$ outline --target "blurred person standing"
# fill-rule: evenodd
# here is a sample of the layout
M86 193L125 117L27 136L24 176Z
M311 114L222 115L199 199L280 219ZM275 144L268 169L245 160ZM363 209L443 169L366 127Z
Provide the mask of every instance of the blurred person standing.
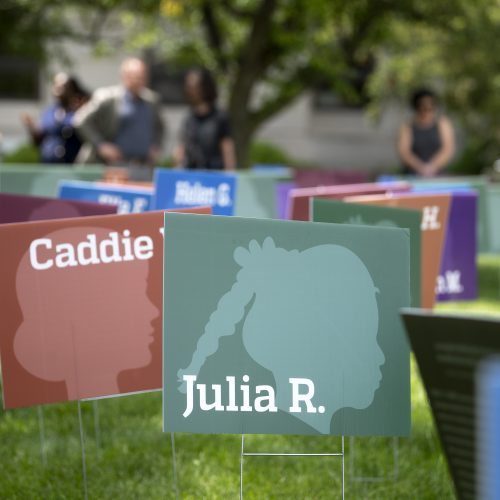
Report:
M128 167L129 178L133 180L150 180L152 176L152 169L160 158L164 138L165 128L160 111L160 102L158 96L147 87L148 73L146 64L138 58L127 58L121 64L121 85L98 89L87 104L81 108L75 116L75 127L85 143L77 160L83 163L102 162L108 165Z
M216 82L209 71L203 68L190 70L185 77L184 89L186 97L190 106L190 110L182 125L180 143L174 151L174 159L178 167L189 169L224 170L230 171L235 170L236 164L234 142L232 138L229 120L226 113L218 109L216 102L218 95Z
M81 147L81 141L74 128L73 122L75 113L89 98L89 93L84 89L76 78L62 72L55 75L52 87L52 94L55 101L43 111L39 124L31 116L27 114L21 115L21 119L30 135L33 142L39 148L40 160L44 163L55 163L70 164L74 162Z
M418 89L411 98L411 105L414 111L414 116L409 122L402 125L399 132L398 151L404 165L403 173L431 177L440 174L450 162L455 152L455 142L453 129L450 120L437 112L437 97L430 89Z

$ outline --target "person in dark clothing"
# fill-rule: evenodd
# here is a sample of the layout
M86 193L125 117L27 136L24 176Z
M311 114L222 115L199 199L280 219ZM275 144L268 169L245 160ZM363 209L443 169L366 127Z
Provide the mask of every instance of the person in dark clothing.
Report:
M427 177L436 176L445 169L455 152L455 145L453 129L449 120L444 116L437 114L437 99L435 94L427 89L420 89L413 94L411 104L414 110L414 116L411 121L402 125L400 129L398 145L398 151L404 165L404 174L415 174Z
M39 148L40 158L43 163L58 163L69 164L73 163L80 149L82 143L75 131L73 124L74 113L89 99L89 94L80 84L76 78L63 73L58 73L54 78L52 90L55 102L44 110L38 124L30 115L24 114L21 118L33 141Z
M174 153L176 164L179 168L214 170L234 170L236 161L233 141L228 116L216 107L217 93L217 87L212 75L205 69L195 69L188 72L185 79L185 93L191 109L182 126L180 143Z

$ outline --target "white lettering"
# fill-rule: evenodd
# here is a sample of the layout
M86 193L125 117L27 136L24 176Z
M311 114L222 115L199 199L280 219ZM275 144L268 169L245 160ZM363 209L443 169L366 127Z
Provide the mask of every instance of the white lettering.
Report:
M152 238L146 235L139 236L132 240L130 230L125 229L122 234L115 232L110 232L109 237L98 241L96 234L87 234L84 240L77 243L62 242L56 245L53 251L53 241L49 238L40 238L32 241L29 248L30 262L32 267L36 270L43 271L55 266L59 268L75 267L79 265L84 266L117 262L150 259L154 256L154 242ZM159 233L163 233L162 228Z
M98 198L98 202L102 204L108 204L117 206L117 213L120 214L131 213L131 206L130 202L122 198L121 196L109 193L102 193Z
M441 228L441 226L438 220L439 213L440 207L438 206L426 206L423 210L422 217L421 230L437 230Z
M459 293L463 292L464 288L461 282L461 274L459 270L454 271L446 271L446 278L448 289L450 293Z
M30 245L29 251L30 253L30 262L33 268L37 270L43 270L51 268L53 265L53 259L48 259L42 263L38 259L37 251L39 246L43 246L48 249L52 249L52 240L45 238L41 238L33 241Z
M235 377L233 376L229 376L225 378L228 383L229 400L229 404L226 406L226 410L231 412L238 411L238 406L236 406L236 401L235 396L236 392L235 385Z
M257 397L254 402L255 410L258 412L277 412L278 409L275 403L275 395L274 390L271 386L265 385L260 385L256 387L256 394L260 394L265 391L268 394ZM268 404L263 405L264 401Z
M138 236L134 241L134 251L137 258L141 260L145 260L150 259L153 255L153 242L151 238L147 236Z
M124 249L123 261L130 261L134 260L134 257L132 253L131 243L130 236L130 231L127 229L123 231L123 235L122 242Z
M186 409L183 414L184 418L188 417L191 413L193 409L193 393L194 383L196 380L196 376L192 375L183 375L183 381L185 381L187 386L186 405Z
M112 232L108 234L110 235L109 239L105 239L101 241L99 248L100 248L100 256L103 263L119 262L123 260L120 254L118 238L118 232ZM108 247L111 251L111 254L108 256L107 252Z
M255 412L261 413L268 412L279 412L276 403L275 389L269 385L257 385L252 393L252 386L248 384L251 378L247 375L243 375L239 389L241 393L241 406L236 405L236 378L232 376L224 377L228 385L224 387L220 384L212 384L213 402L207 402L207 385L202 383L195 384L197 377L193 375L183 375L183 381L186 385L186 405L183 415L186 419L196 408L202 411ZM315 407L312 403L312 399L315 393L314 383L309 379L303 378L288 378L292 388L292 406L288 409L292 413L301 413L304 408L307 413L324 413L326 410L324 406ZM199 401L195 401L197 391Z
M458 294L464 292L464 287L461 282L461 273L459 269L454 271L446 271L444 276L441 275L437 277L436 288L436 294Z
M442 294L446 293L446 281L444 277L440 275L438 275L436 279L436 283L435 292L437 294Z
M60 243L55 248L57 254L55 258L55 265L60 268L71 267L77 266L78 263L75 257L75 250L72 244L66 243Z
M87 236L87 241L82 242L78 244L77 249L77 253L78 261L81 265L85 266L91 264L99 264L100 260L98 259L97 254L96 236L93 234ZM88 250L89 254L89 258L85 256L85 250Z
M197 388L199 392L200 409L204 411L208 411L213 409L216 411L224 411L224 407L221 402L221 385L217 384L212 384L212 389L214 393L214 402L210 404L207 404L206 397L206 384L197 384Z
M175 187L176 188L175 192L174 203L181 205L211 205L209 206L215 205L217 193L215 188L203 186L199 181L192 184L188 181L177 181Z
M316 413L316 409L311 402L313 396L315 391L314 384L310 379L302 378L289 378L289 381L292 385L292 406L288 409L292 413L301 413L301 408L299 404L301 401L305 404L307 413ZM303 394L300 393L299 388L302 385L307 386L307 393Z
M243 398L243 403L241 407L240 406L240 411L249 412L253 411L252 410L252 406L250 406L250 402L249 387L248 385L241 385L240 387L242 392ZM242 378L244 382L249 382L249 376L245 374Z
M221 183L223 184L220 184L217 190L217 204L221 207L225 207L230 205L231 203L230 192L230 185L226 183Z
M144 212L146 207L149 201L145 198L139 197L134 199L134 201L132 211L134 213L139 213Z

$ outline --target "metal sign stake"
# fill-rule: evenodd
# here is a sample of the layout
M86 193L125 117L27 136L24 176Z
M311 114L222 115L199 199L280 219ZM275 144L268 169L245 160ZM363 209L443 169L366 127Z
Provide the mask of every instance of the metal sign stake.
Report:
M278 456L289 457L341 457L341 498L344 500L345 495L344 458L345 457L344 450L344 436L341 436L341 452L333 453L266 453L244 452L244 441L245 435L242 433L241 438L240 467L240 500L243 500L243 483L244 457L274 457Z
M84 493L84 500L88 500L87 474L86 471L86 458L85 449L84 434L82 416L80 399L77 402L78 415L79 421L80 439L82 459L82 474Z
M101 448L101 435L100 426L99 411L98 402L97 400L93 400L93 405L94 425L95 439L97 448Z
M37 408L39 430L40 443L41 461L44 468L47 464L46 448L45 433L44 418L43 407L39 405Z
M173 479L175 492L176 496L176 500L180 498L180 494L178 486L177 477L176 456L175 441L175 437L173 432L170 433L171 437L171 443L172 463Z

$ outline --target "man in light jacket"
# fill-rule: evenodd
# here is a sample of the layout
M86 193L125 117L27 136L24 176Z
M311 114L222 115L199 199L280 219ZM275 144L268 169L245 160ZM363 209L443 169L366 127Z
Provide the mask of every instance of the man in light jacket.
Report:
M129 178L146 181L152 174L152 168L160 158L164 138L165 128L160 111L159 97L147 87L147 68L143 61L137 58L128 58L121 64L121 85L103 88L96 90L90 101L75 114L74 125L84 144L77 159L81 163L90 163L101 162L111 166L129 166Z

